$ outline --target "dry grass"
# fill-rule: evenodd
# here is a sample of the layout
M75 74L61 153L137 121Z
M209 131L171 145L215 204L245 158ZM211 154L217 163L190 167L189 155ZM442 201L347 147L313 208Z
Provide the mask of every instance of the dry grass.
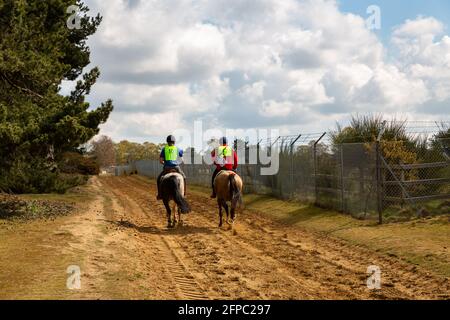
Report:
M80 214L79 210L74 210L71 215L55 217L51 219L23 220L0 220L0 257L6 257L0 260L0 299L68 299L73 295L73 291L69 291L66 287L67 275L67 267L73 264L83 266L84 255L76 250L67 250L77 238L69 232L61 232L60 227L69 221L74 214ZM64 195L58 194L24 195L19 196L25 200L33 200L77 204L78 209L86 207L93 199L85 187L76 188Z
M0 256L8 258L0 260L0 269L4 271L0 273L0 281L1 285L0 298L7 299L66 299L70 293L66 288L66 280L68 276L66 272L67 267L77 261L79 257L59 254L70 244L73 236L69 234L58 234L54 232L62 221L45 221L39 220L26 223L10 223L0 226Z

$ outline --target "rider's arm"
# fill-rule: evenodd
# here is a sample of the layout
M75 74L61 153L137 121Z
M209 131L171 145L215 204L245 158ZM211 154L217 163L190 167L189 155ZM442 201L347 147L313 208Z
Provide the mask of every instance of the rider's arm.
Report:
M165 161L164 148L163 148L160 154L160 160L159 158L160 164L164 165L165 163Z
M212 150L211 154L211 158L214 164L216 164L215 150Z
M183 158L184 154L184 151L180 149L179 152L179 165L184 164L184 156Z
M238 165L238 156L236 151L234 151L233 154L233 168L234 170L237 169Z

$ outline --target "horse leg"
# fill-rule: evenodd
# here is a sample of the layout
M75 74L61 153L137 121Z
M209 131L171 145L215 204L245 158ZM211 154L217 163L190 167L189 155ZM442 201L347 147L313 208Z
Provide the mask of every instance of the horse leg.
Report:
M218 200L219 214L219 228L221 228L223 224L223 218L222 205L221 200Z
M171 214L171 209L168 201L166 200L164 200L164 205L166 209L167 213L168 225L167 227L170 228L172 227Z
M235 207L232 203L231 212L231 220L233 224L235 221L236 216L235 211Z
M176 227L178 223L177 216L177 205L175 204L174 203L172 211L173 213L173 227Z
M224 201L224 203L223 203L226 213L227 218L226 220L227 224L231 224L229 222L229 208L228 204Z
M178 208L178 218L179 224L183 225L181 210L182 209Z

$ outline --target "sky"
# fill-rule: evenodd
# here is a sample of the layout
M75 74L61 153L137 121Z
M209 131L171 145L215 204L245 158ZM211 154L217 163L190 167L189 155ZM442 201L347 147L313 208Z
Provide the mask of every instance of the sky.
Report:
M377 34L383 42L388 43L393 29L402 24L408 19L413 19L419 16L431 16L445 23L450 21L450 2L445 0L384 0L380 1L372 0L338 0L339 9L343 12L353 13L362 16L367 16L367 8L371 5L376 5L380 7L382 15L382 28L376 32Z
M91 49L91 67L99 65L102 75L88 99L93 109L109 97L114 100L115 110L108 121L101 129L101 133L110 136L116 141L124 140L162 142L165 136L178 129L192 129L195 121L203 121L203 128L234 129L279 129L282 134L290 135L331 130L339 122L345 124L353 114L382 113L389 117L419 121L450 120L450 3L446 0L373 1L359 0L159 0L85 0L92 14L101 13L105 19L97 32L88 42ZM379 6L380 18L380 29L368 27L366 20L374 16L366 10L371 5ZM72 84L65 82L61 91L68 92Z

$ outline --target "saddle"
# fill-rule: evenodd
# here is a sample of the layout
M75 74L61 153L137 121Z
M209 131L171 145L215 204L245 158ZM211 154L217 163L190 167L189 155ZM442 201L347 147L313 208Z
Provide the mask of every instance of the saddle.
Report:
M163 169L163 175L161 177L161 181L164 181L167 175L172 173L176 173L180 175L181 175L184 180L184 196L186 196L186 188L187 190L186 183L186 179L185 175L178 170L173 168L165 168L167 169Z
M229 172L231 176L232 175L237 175L237 174L234 170L226 169L222 169L216 176L214 179L214 185L216 180L220 175L221 175L226 172Z
M179 172L175 169L171 168L167 168L163 170L163 175L166 175L170 173L177 173Z

